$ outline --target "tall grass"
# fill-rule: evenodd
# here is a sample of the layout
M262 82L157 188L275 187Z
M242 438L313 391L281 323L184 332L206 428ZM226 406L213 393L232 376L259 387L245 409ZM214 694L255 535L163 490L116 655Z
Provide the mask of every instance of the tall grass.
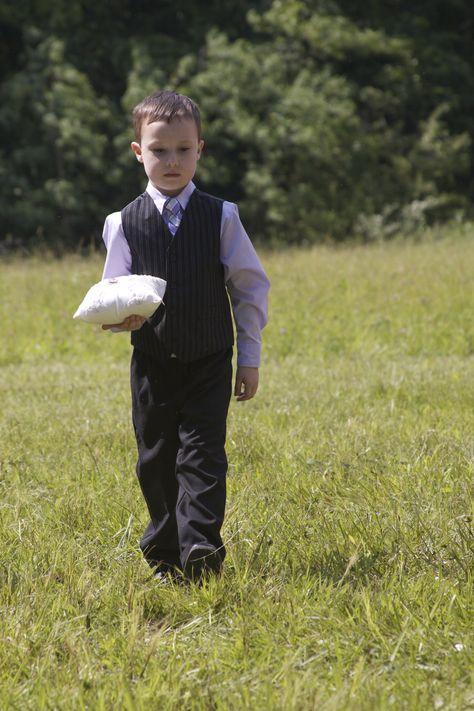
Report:
M474 240L468 229L421 242L263 254L263 260L272 281L271 320L266 330L260 392L251 403L232 403L228 432L228 508L224 534L229 549L223 577L202 587L156 586L136 546L147 517L134 475L135 447L130 420L128 338L73 322L71 316L89 285L101 276L101 258L13 259L0 266L0 373L1 599L0 709L180 710L281 709L285 711L403 709L474 709L473 558L474 374Z

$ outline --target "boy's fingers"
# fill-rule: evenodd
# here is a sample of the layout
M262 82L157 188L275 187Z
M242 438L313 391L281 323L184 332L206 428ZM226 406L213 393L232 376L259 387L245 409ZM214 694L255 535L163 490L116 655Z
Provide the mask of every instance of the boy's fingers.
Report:
M235 383L234 394L238 401L245 401L253 398L257 391L259 378L258 368L248 367L241 367L243 366L237 368Z
M257 387L255 383L250 383L246 381L245 377L236 379L236 381L234 393L237 397L237 401L245 401L253 398L256 393Z
M243 379L237 376L235 381L234 394L235 396L239 396L241 393L243 383Z
M123 330L138 330L143 325L147 318L140 316L132 315L123 320L121 323L115 324L106 324L102 325L102 330L108 330L112 328L117 328Z
M131 316L130 318L130 322L129 326L130 330L137 330L141 328L145 322L146 320L144 317L140 316Z
M125 330L127 330L127 320L126 318L123 322L115 324L106 324L102 325L102 329L105 330L109 330L113 328L117 328Z
M253 398L256 393L257 387L253 383L251 384L245 384L244 389L244 393L241 398L241 400L248 400Z

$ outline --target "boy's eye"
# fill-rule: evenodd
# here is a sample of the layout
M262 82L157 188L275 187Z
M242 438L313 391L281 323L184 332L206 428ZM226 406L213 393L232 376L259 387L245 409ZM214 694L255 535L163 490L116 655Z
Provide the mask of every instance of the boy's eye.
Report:
M190 150L190 147L183 147L179 150L182 152L185 152Z
M160 148L156 148L152 150L154 151L152 152L160 154L164 152L164 149Z

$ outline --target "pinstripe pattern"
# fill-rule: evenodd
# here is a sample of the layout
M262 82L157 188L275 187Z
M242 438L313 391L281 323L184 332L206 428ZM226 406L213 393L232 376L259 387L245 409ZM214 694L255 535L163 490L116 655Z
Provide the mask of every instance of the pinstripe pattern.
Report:
M220 260L220 232L222 209L222 201L195 189L190 199L174 238L146 191L122 210L122 224L132 257L132 273L153 275L166 279L167 283L164 304L140 330L132 333L132 345L162 360L168 358L172 352L185 363L230 347L233 342L233 331L230 307L224 280L223 267Z

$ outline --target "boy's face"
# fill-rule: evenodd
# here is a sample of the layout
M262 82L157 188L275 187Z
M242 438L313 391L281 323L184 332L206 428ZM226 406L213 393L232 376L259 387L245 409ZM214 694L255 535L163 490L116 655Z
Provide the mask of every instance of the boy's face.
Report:
M143 124L140 143L132 142L131 147L138 161L142 163L149 179L156 188L165 195L174 196L178 195L181 191L194 176L199 159L204 145L203 141L198 139L197 127L193 120L188 118L175 118L171 122L161 121Z

